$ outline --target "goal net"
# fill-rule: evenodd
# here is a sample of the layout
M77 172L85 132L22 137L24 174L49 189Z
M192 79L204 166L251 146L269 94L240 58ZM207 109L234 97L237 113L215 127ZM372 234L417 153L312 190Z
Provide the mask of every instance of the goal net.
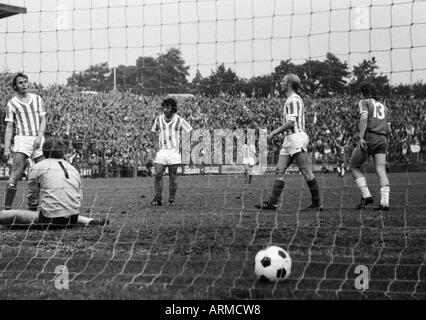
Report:
M278 1L274 0L136 1L131 0L53 1L5 1L0 6L0 81L2 153L4 148L5 106L14 93L9 82L18 71L28 75L32 92L42 97L47 114L46 135L64 137L69 141L68 161L78 168L83 178L83 200L81 215L111 220L109 226L50 230L0 226L0 298L56 298L99 299L118 298L141 299L386 299L401 298L426 299L425 199L426 87L425 0ZM391 189L391 211L353 210L361 196L349 172L342 174L340 150L348 157L356 143L358 88L366 80L378 88L378 98L391 109L393 133L388 154ZM302 83L302 96L306 109L306 124L315 174L320 184L325 210L317 213L304 213L301 209L310 204L310 193L297 168L290 167L286 176L286 185L275 212L257 210L254 206L270 196L282 135L266 141L266 134L281 124L285 97L279 82L288 72L298 73ZM176 206L152 208L149 204L154 196L155 169L152 163L155 156L150 132L155 116L162 112L161 101L172 96L178 103L178 112L195 130L182 138L182 165L179 170ZM292 272L286 282L266 283L257 279L253 269L256 252L269 245L277 245L287 250L292 259ZM244 142L255 147L255 168L250 183L246 183L243 149ZM27 208L26 181L19 181L13 208ZM378 182L370 162L365 168L370 189L377 202L380 197ZM12 169L10 162L2 162L0 169L2 184L1 201ZM164 176L163 204L167 202L169 178Z

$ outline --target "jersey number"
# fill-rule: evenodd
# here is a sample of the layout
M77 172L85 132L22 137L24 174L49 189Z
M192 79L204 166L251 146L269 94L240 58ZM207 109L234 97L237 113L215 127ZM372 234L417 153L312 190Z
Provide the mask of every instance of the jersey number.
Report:
M66 179L69 179L69 175L67 170L65 168L62 162L60 160L58 163L63 171Z
M377 118L377 119L381 120L385 118L385 109L384 105L378 102L374 102L374 106L373 117Z

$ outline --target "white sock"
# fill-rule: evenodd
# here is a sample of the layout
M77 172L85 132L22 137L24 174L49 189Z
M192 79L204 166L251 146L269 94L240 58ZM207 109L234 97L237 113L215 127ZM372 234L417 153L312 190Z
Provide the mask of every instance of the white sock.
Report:
M80 215L78 217L78 224L83 225L87 225L93 220L95 219L91 218L90 218Z
M389 202L390 188L389 186L382 186L380 189L381 198L380 203L383 206L389 206Z
M371 194L367 186L366 181L364 177L362 177L357 179L356 178L355 182L359 188L361 192L363 199L371 197Z

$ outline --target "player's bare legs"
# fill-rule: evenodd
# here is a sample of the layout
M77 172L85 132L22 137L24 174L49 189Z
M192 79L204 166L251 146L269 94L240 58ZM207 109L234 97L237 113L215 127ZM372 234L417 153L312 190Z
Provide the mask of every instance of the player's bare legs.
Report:
M13 164L12 171L8 180L8 185L7 183L4 202L4 210L10 210L12 206L17 189L17 183L21 176L24 171L25 166L28 156L23 153L17 152L13 154Z
M381 196L380 205L378 209L385 210L389 210L389 202L390 186L389 181L386 170L386 154L384 153L379 153L374 155L374 161L377 177L378 175L380 186L380 192Z
M309 188L311 195L312 199L312 203L309 207L305 208L305 211L316 210L322 211L322 207L320 195L320 190L319 185L313 172L309 154L303 151L294 155L294 158Z
M155 197L151 204L155 206L161 206L163 186L163 177L166 166L161 164L156 163L154 164L155 170Z
M170 165L168 166L169 176L169 180L170 178L169 185L169 205L174 205L175 197L177 190L177 169L178 165Z
M358 146L354 151L351 158L350 165L351 173L353 177L356 184L360 190L362 195L362 198L360 202L357 207L357 209L361 209L365 207L365 206L374 202L373 198L368 188L365 177L361 170L362 165L368 160L368 155L366 151L360 150Z
M244 184L251 184L252 178L252 166L246 164L245 166L244 179Z
M274 182L272 193L268 201L264 201L261 205L256 205L256 208L260 209L269 210L274 210L277 208L277 204L285 185L284 176L287 169L293 161L293 159L290 155L286 155L280 154L279 159L277 165L277 173L276 178Z

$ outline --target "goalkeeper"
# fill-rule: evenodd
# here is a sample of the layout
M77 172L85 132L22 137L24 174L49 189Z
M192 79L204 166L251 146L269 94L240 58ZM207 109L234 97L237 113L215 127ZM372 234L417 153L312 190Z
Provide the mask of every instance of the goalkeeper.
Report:
M82 198L82 184L80 174L73 166L63 159L65 151L65 143L57 138L48 138L43 145L42 149L45 159L35 164L29 174L28 187L28 210L4 210L0 212L0 225L33 226L39 226L54 229L76 226L99 225L109 224L109 221L105 219L97 220L79 215Z

